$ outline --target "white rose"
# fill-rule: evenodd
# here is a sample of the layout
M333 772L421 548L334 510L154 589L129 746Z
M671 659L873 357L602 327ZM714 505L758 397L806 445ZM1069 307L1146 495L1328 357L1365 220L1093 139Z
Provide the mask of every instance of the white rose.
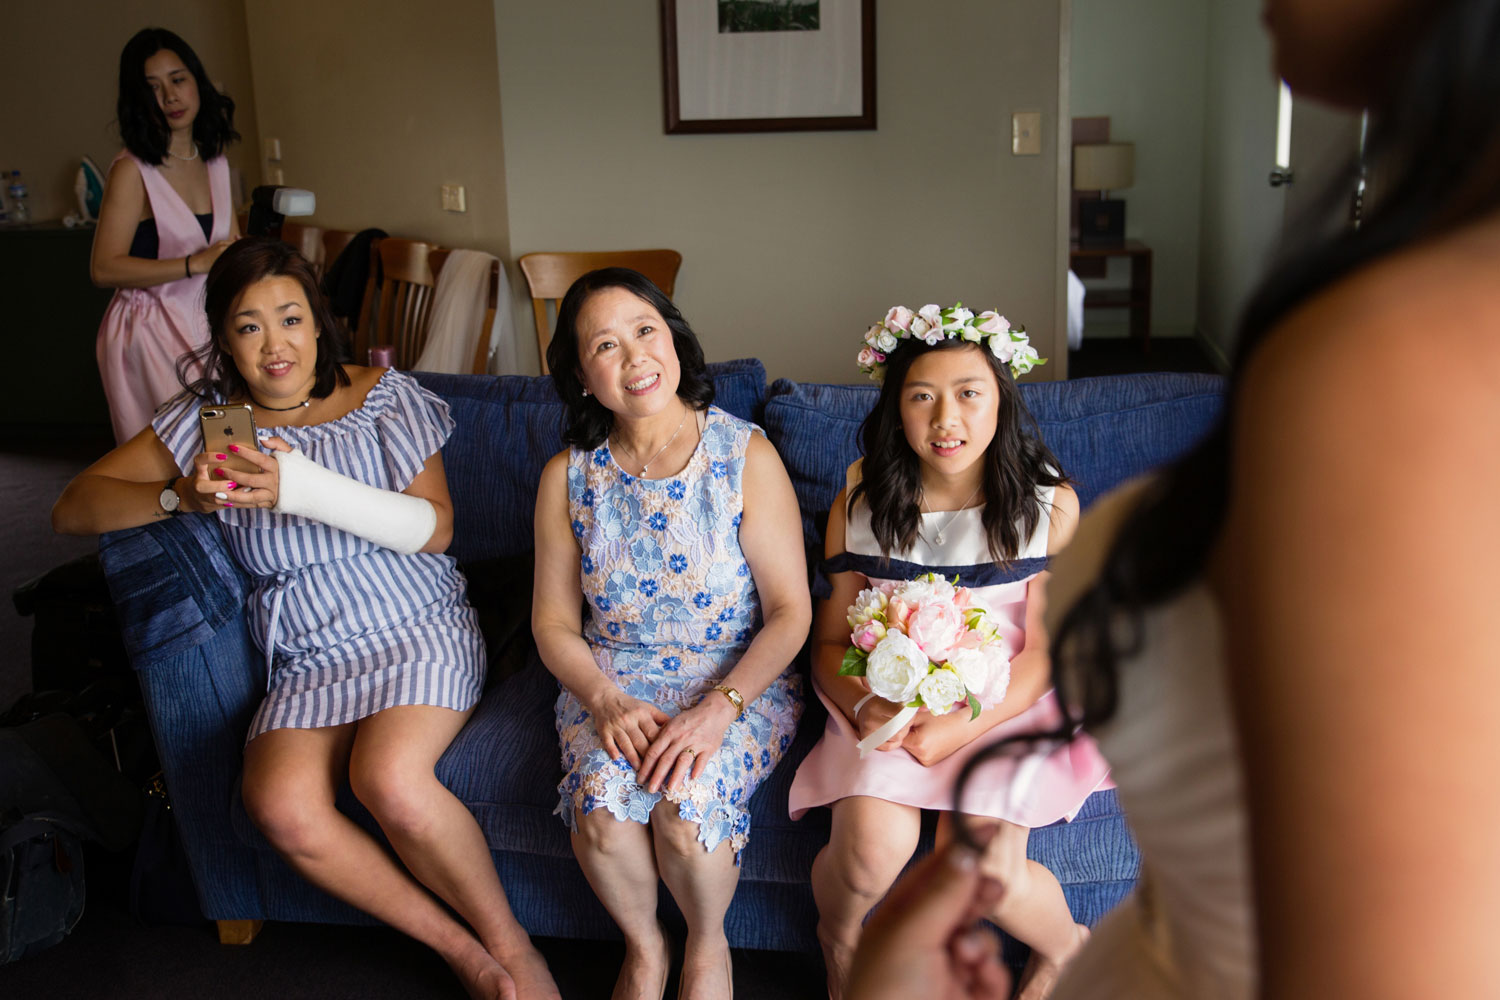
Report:
M978 342L982 339L983 335L972 323L964 326L960 329L959 334L962 339L969 342Z
M941 326L942 322L942 312L941 307L936 304L929 304L924 306L918 311L918 315L924 319L929 326Z
M873 346L883 353L888 354L898 346L899 342L898 338L893 334L887 330L881 329Z
M947 714L957 702L967 701L967 693L964 681L956 671L945 667L932 671L918 686L918 693L929 712L935 715Z
M913 337L921 339L925 337L929 330L933 328L934 324L928 321L925 317L917 316L912 320L910 331Z
M952 652L946 666L957 672L963 683L966 690L977 695L982 695L989 681L990 673L990 661L983 651L976 649L959 649Z
M878 343L880 334L885 333L884 328L879 324L874 324L868 328L866 333L863 338L864 342L871 347L878 348Z
M1040 361L1038 352L1028 344L1017 344L1010 362L1014 376L1024 375L1035 367Z
M869 588L860 591L848 612L847 621L851 629L874 619L883 613L889 600L884 592L873 588Z
M1003 700L1007 691L1010 678L1010 659L1006 654L1002 643L997 642L983 647L981 651L988 660L990 677L986 700L991 704L998 704Z
M879 697L898 704L905 704L914 698L922 681L928 676L930 663L926 655L912 639L898 632L890 632L871 652L866 664L866 680L872 692Z
M996 335L989 338L988 344L993 355L1002 363L1010 363L1016 346L1008 337L1001 335Z
M961 306L956 306L944 313L944 324L945 329L957 330L967 324L974 316L973 311Z

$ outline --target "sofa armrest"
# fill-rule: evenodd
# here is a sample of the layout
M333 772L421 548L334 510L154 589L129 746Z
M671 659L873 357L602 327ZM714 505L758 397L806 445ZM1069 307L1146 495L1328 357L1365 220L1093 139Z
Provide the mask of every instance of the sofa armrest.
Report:
M213 919L244 919L259 916L254 852L234 834L229 811L242 765L242 746L251 718L264 693L264 664L249 637L244 614L250 583L229 552L216 523L210 516L188 515L101 536L100 555L132 664L136 668L173 808L205 914Z

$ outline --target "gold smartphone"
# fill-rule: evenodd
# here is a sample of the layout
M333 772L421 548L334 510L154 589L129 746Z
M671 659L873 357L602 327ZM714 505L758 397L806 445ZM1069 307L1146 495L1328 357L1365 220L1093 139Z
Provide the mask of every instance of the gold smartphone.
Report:
M258 449L257 430L250 404L233 405L208 405L200 407L200 420L205 452L212 454L225 453L224 467L238 472L260 472L259 468L247 460L240 458L229 451L229 445L239 445L241 449Z

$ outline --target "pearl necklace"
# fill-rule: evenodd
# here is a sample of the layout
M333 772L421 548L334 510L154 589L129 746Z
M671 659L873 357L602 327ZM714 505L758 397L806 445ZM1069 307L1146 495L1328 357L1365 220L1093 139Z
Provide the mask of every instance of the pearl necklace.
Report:
M167 154L173 158L187 162L195 160L199 158L199 151L194 143L192 156L182 156L174 152L168 147Z
M645 478L650 464L656 461L675 440L679 435L685 423L690 408L684 405L684 412L677 428L667 441L646 463L641 466L641 471L638 478ZM616 446L627 452L633 460L638 460L634 452L627 449L617 437L615 442Z
M934 539L935 543L941 546L944 542L944 533L953 523L979 492L983 482L981 478L981 481L970 495L949 518L945 524L938 529ZM925 490L919 508L926 506ZM937 513L927 509L926 513L931 514Z

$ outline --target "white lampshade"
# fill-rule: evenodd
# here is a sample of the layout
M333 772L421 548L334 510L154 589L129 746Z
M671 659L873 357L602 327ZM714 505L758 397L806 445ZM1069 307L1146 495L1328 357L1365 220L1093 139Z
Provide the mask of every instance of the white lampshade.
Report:
M1081 144L1073 146L1073 189L1080 191L1107 191L1131 187L1134 177L1134 143L1100 143L1096 144Z

